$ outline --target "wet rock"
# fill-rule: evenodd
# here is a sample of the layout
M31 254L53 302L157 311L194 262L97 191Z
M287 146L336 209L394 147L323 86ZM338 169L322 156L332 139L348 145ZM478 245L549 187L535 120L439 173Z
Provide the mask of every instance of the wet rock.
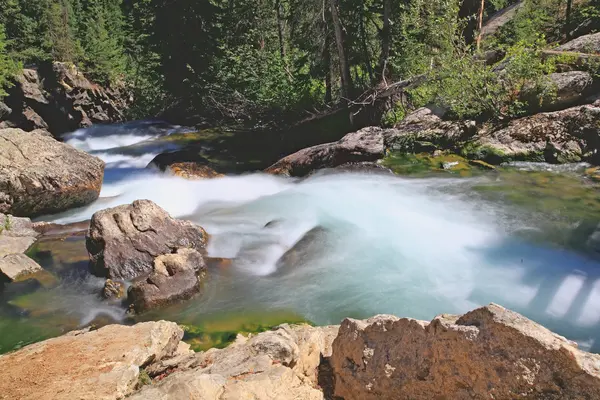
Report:
M25 68L15 79L14 84L8 91L9 95L4 100L10 112L2 118L4 127L14 127L29 131L40 129L52 132L55 136L97 123L121 122L124 118L123 112L127 108L129 100L124 90L116 88L104 88L90 81L72 64L55 62L53 63L43 63L36 67Z
M98 198L102 183L104 171L104 162L97 158L38 132L27 132L17 129L2 129L0 133L0 212L29 217L59 212L91 203Z
M437 398L444 399L506 399L521 398L545 400L557 399L595 399L600 389L600 356L578 350L575 344L516 313L493 304L468 313L461 317L446 315L438 316L430 323L411 319L388 316L378 316L365 321L348 319L343 322L338 335L333 344L333 352L330 360L335 378L335 395L343 398L416 400Z
M169 357L175 354L184 332L174 323L161 321L142 323L132 326L110 325L94 331L73 332L69 334L25 347L20 350L0 357L0 367L3 377L0 381L0 397L7 399L36 400L108 400L124 398L136 389L141 368Z
M221 177L226 176L222 174L217 172L209 166L186 162L187 163L175 163L167 167L166 171L176 176L191 180L208 179Z
M163 153L155 157L148 165L149 168L157 168L162 171L191 180L215 178L224 176L213 169L210 162L200 155L198 151L191 149Z
M26 255L22 254L9 254L4 256L0 256L0 281L3 276L10 281L17 281L25 279L35 273L43 271L42 267Z
M168 213L154 203L148 200L138 200L129 205L124 205L100 211L94 214L91 220L90 229L86 238L86 246L90 255L90 262L92 270L97 276L105 276L111 279L120 279L129 280L153 272L155 258L183 248L202 249L206 245L207 235L202 228L190 222L173 219Z
M195 249L183 248L174 253L158 256L154 261L154 270L149 276L142 280L133 283L128 292L128 300L136 312L142 312L153 308L157 308L178 301L187 300L200 291L200 287L202 280L206 274L206 265L202 254Z
M102 296L106 299L119 299L124 297L126 292L124 283L118 281L114 281L110 279L107 279L103 288L102 292Z
M325 168L333 168L348 163L355 162L374 161L383 157L384 153L384 149L383 136L388 130L377 127L367 127L356 132L350 133L337 142L323 144L303 149L280 160L264 171L271 174L297 177L306 175L315 170Z
M195 398L208 400L217 399L229 399L233 400L251 398L256 400L277 399L323 399L323 392L317 388L318 381L317 370L322 358L331 355L331 344L337 332L337 326L316 328L305 325L297 326L283 325L273 331L265 332L249 338L239 336L235 343L224 349L212 349L194 356L196 362L190 363L190 358L186 359L186 367L168 376L159 383L146 387L131 397L132 400L179 399Z
M376 162L352 162L343 164L334 168L328 168L315 171L312 173L308 176L319 175L346 173L374 174L381 174L385 175L394 173L390 169Z
M600 32L598 33L590 34L581 36L562 45L556 48L556 50L577 52L584 53L589 53L596 54L600 53Z

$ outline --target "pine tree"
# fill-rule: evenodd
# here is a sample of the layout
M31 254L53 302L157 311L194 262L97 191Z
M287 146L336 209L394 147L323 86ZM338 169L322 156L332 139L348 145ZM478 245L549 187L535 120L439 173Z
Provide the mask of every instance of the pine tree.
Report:
M5 89L10 83L10 77L14 74L17 69L17 65L11 60L8 54L6 43L6 36L4 30L4 26L0 24L0 99L6 95Z

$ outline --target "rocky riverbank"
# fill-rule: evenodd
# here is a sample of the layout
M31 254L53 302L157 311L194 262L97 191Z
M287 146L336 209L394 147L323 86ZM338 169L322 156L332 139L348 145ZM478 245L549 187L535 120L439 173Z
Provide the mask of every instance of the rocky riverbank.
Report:
M4 371L0 386L0 399L94 399L241 399L490 399L596 399L600 389L600 356L580 351L575 344L516 313L494 304L459 316L441 315L428 322L382 315L364 321L345 319L340 326L314 327L306 325L282 325L266 332L246 337L240 335L229 347L194 353L182 340L184 331L174 323L159 321L128 326L112 325L95 330L79 331L32 345L0 357L0 368Z
M104 88L90 81L73 64L54 62L24 69L14 80L13 85L8 91L8 96L0 101L0 128L19 128L26 131L39 130L49 132L58 137L63 134L81 128L88 127L95 123L107 123L123 121L129 100L122 88Z

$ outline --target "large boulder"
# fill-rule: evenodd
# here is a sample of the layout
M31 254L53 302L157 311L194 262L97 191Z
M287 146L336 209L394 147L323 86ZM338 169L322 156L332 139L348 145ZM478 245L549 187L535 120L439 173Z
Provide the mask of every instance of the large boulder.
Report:
M0 357L0 368L2 375L0 382L0 398L5 399L36 400L110 400L123 399L138 387L141 369L153 362L158 362L175 354L183 336L183 332L175 323L162 321L142 323L130 327L117 325L107 326L95 331L83 332L76 332L28 346L20 350Z
M148 277L132 284L128 291L128 299L136 312L142 312L154 308L160 307L173 302L190 299L194 294L199 292L202 279L205 275L207 267L203 257L197 250L188 248L178 249L176 253L160 255L154 261L154 270Z
M533 90L524 90L522 94L522 99L528 103L529 107L532 111L536 111L543 110L547 111L563 109L585 101L588 96L591 95L594 87L594 79L590 73L582 71L568 71L570 72L553 73L548 76L550 84L556 92L554 96L546 96L542 98Z
M25 132L19 129L2 129L0 133L0 212L29 217L59 212L91 203L98 198L103 180L104 164L102 160L38 132Z
M355 162L374 161L383 157L384 153L384 145L383 136L388 130L377 127L368 127L355 132L348 134L336 142L323 144L303 149L280 160L265 170L265 172L273 174L289 176L304 176L315 170L323 168L333 168L348 163Z
M348 399L408 399L412 400L447 399L513 399L517 398L543 400L596 399L600 390L600 356L578 350L575 344L516 313L493 304L460 316L442 315L429 322L390 316L378 316L365 321L348 319L343 322L333 345L333 352L330 360L335 378L335 395Z
M473 137L478 130L474 121L449 121L442 119L438 113L432 108L424 107L416 110L395 126L395 129L386 131L384 135L384 139L385 147L391 150L411 153L432 152L438 149L455 149L463 143Z
M499 156L499 160L505 161L510 160L544 161L552 163L577 162L583 160L596 161L598 150L600 150L600 102L588 105L578 106L555 112L540 113L511 121L505 125L488 125L482 128L477 136L476 145L486 149Z
M115 122L124 120L124 113L129 101L124 90L117 88L104 88L88 80L74 65L60 62L44 63L36 67L25 68L20 74L15 77L14 84L8 91L9 95L4 100L10 112L4 112L0 126L7 127L17 127L28 131L39 129L50 131L55 135L73 131L79 128L87 127L94 123L102 123Z
M262 333L250 338L240 337L226 349L215 349L189 356L188 360L176 368L170 367L177 371L155 385L147 386L129 399L134 400L193 399L214 400L227 400L250 399L260 400L275 399L321 400L325 398L318 386L320 382L318 374L322 357L331 356L331 344L337 333L337 326L315 328L306 325L294 326L283 325L274 330Z
M14 254L9 254L4 256L0 256L0 282L4 276L4 278L10 281L18 281L43 270L42 267L33 260L24 254L16 253Z
M122 279L127 280L142 276L153 272L155 258L165 254L170 254L182 248L202 249L206 246L207 234L202 228L190 222L173 219L167 212L154 203L148 200L138 200L129 205L124 205L96 212L92 217L86 243L90 257L92 270L96 275L103 276L113 279Z
M565 51L596 54L600 53L600 32L598 33L590 34L581 36L562 45L556 48L556 50Z

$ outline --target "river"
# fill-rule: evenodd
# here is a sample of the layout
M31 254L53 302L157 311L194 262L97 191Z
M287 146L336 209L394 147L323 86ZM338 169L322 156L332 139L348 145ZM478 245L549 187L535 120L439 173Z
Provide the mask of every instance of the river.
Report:
M188 133L185 128L132 124L123 126L100 127L74 132L65 141L104 159L108 165L100 199L88 207L41 219L62 223L88 220L95 211L140 199L151 199L176 217L189 219L203 226L211 236L208 255L233 261L212 263L202 294L187 302L134 318L127 316L123 305L102 301L98 294L103 281L87 274L84 237L77 236L43 242L30 252L53 276L44 284L24 283L9 285L0 293L0 353L89 323L100 324L162 318L189 325L189 340L213 344L234 331L258 329L278 322L306 320L319 325L337 323L346 316L363 318L382 313L428 320L440 313L461 313L493 301L515 310L594 351L600 350L600 265L593 251L582 245L600 217L599 191L581 178L580 166L542 172L525 172L526 166L464 177L435 173L409 177L380 174L321 173L302 180L277 177L254 172L201 181L189 181L145 168L155 155L178 146L167 135Z

